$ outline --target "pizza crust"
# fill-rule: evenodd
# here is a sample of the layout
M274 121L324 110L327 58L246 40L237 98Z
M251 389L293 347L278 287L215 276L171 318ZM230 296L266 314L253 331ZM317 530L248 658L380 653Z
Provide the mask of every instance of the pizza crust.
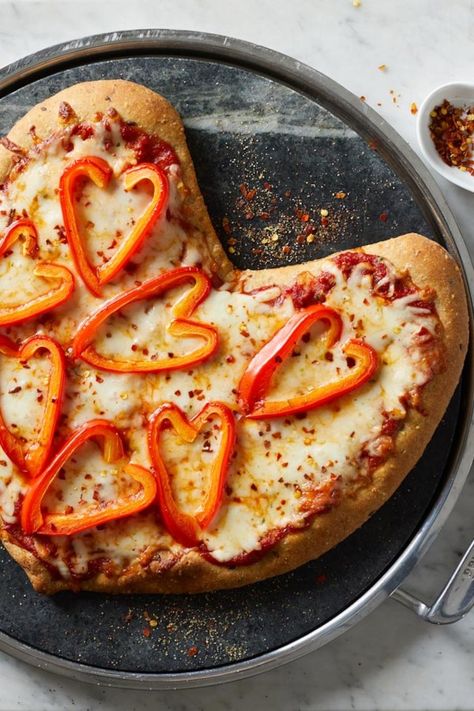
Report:
M408 270L417 287L434 286L437 292L436 305L444 331L444 341L449 359L449 367L428 383L423 391L423 403L427 416L410 408L403 428L396 438L395 454L373 473L372 483L367 487L343 498L339 505L327 513L317 516L308 528L287 535L256 563L234 568L211 564L194 551L185 552L172 568L158 572L137 562L122 575L108 577L101 573L80 583L79 589L112 593L194 593L241 586L287 572L325 553L362 525L393 493L421 456L443 415L458 382L468 345L468 311L461 273L455 262L442 247L421 235L409 234L365 247L364 251L386 258L400 271ZM187 218L206 243L212 262L212 270L223 278L238 278L214 231L198 187L179 116L167 101L144 87L125 81L100 81L71 87L35 107L19 121L9 134L9 139L22 146L31 147L30 127L35 124L37 135L44 137L57 128L57 111L62 100L72 105L80 120L91 119L97 111L105 111L112 105L126 120L134 120L147 132L156 134L171 144L179 156L189 193L186 204ZM55 579L34 555L17 545L12 537L4 531L2 537L5 547L26 572L36 590L48 594L71 588L71 581ZM242 274L248 289L271 283L289 283L299 272L317 267L317 262ZM5 179L11 165L11 155L0 146L0 181Z

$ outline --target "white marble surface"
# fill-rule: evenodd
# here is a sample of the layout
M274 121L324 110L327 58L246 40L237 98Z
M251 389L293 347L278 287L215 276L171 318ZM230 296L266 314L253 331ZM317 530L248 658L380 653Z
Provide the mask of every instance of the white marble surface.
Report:
M38 2L0 0L0 66L51 44L90 34L122 29L161 27L199 30L227 34L259 43L293 56L321 70L369 102L415 147L415 119L408 110L412 101L420 105L424 96L439 83L471 77L474 64L474 0L364 0L358 9L348 0L153 0L107 2L64 0ZM330 709L474 709L474 614L452 627L436 628L423 623L393 601L387 601L354 629L326 647L279 670L218 688L158 693L113 690L85 685L41 672L0 654L0 710L107 709L187 711L256 708L276 711ZM409 581L412 588L429 596L438 588L474 533L474 482L472 478L435 546ZM474 196L439 179L440 185L457 218L470 249L474 256ZM400 98L394 104L390 89ZM387 71L377 69L385 63Z

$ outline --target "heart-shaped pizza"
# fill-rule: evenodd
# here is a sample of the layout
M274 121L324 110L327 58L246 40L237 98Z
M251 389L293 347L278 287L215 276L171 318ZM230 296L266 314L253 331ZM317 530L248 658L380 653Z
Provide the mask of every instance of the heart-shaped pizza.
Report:
M229 262L213 228L200 193L179 116L165 99L141 86L126 81L102 81L76 85L34 107L0 143L0 513L1 539L38 591L50 593L65 589L116 592L194 592L239 586L288 571L326 552L358 527L387 500L421 456L443 414L460 377L468 340L467 306L459 268L443 248L418 234L409 234L297 266L240 272Z

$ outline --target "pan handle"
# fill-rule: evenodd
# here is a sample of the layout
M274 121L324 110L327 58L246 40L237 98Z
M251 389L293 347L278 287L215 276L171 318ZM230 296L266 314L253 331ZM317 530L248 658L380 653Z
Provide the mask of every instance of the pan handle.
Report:
M391 597L401 603L413 611L424 620L434 624L449 624L459 621L474 605L474 539L443 589L432 604L428 605L401 587L393 592Z

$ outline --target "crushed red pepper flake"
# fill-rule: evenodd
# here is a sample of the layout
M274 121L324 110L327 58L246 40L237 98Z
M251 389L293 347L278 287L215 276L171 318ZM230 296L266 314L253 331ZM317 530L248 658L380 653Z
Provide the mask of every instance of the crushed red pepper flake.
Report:
M247 202L251 202L255 197L257 192L258 191L254 188L249 189L248 185L246 183L242 183L239 187L240 192L243 197Z
M7 137L0 137L0 144L7 150L19 156L26 156L27 152L26 149L22 148L12 141Z
M379 215L379 220L382 222L387 222L389 215L389 214L386 210Z
M135 616L135 614L132 609L130 606L127 613L122 620L128 624L132 621Z
M228 217L224 216L222 220L222 224L224 232L228 235L232 234L232 230L229 219Z
M239 187L239 190L241 194L244 198L245 199L247 194L248 188L247 184L246 183L242 183Z
M473 152L474 132L474 106L468 107L455 107L446 98L442 104L434 107L430 114L431 121L429 126L430 134L439 155L448 166L455 167L474 176L474 156Z
M194 646L189 647L187 651L187 655L190 657L195 657L198 653L199 650L198 650L197 646L193 645Z

